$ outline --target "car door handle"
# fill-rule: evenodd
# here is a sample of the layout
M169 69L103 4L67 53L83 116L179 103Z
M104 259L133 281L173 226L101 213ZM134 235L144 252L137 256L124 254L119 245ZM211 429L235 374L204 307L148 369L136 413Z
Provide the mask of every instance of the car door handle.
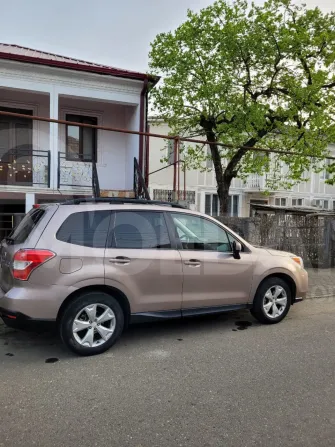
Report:
M110 258L108 261L111 263L113 263L121 265L126 265L130 263L130 258L122 256L118 256L114 258Z
M189 260L184 262L184 264L190 266L197 267L201 265L201 261L196 259L191 259Z

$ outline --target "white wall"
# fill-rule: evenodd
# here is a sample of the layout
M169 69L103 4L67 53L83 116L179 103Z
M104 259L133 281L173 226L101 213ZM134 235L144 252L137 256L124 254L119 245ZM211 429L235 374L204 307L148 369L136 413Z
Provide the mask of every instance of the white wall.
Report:
M13 106L25 108L24 105L33 104L35 115L57 118L57 102L59 102L59 118L64 118L63 113L68 107L79 112L91 114L92 110L98 114L99 124L120 128L130 128L134 130L139 130L139 114L140 94L143 87L143 81L118 78L51 67L41 66L4 60L0 60L0 103L7 100L20 103ZM124 134L98 131L98 169L101 189L132 189L133 181L133 159L135 155L138 159L138 137L129 137ZM52 151L52 170L51 174L52 188L56 188L57 164L57 152L65 148L65 135L64 126L59 125L57 134L57 124L52 124L38 122L34 124L34 147ZM1 189L22 191L23 187L18 187L1 186ZM70 177L72 165L68 165L68 170ZM88 165L84 177L88 172ZM51 126L54 131L50 133Z
M98 130L97 167L101 189L117 190L126 189L132 189L133 183L133 158L138 156L138 137L120 133ZM68 113L97 117L99 125L123 129L127 128L137 130L139 125L138 111L139 107L70 97L59 96L59 119L64 120ZM0 106L31 110L34 115L48 118L50 114L49 95L41 93L0 88ZM76 184L81 183L91 189L91 163L71 162L62 159L61 166L61 183ZM48 151L50 143L49 136L49 122L33 121L33 144L35 152L37 149ZM46 171L47 159L35 156L33 161L34 165L34 181L41 183L45 177ZM57 150L65 153L66 136L65 125L59 124L58 129L58 139ZM64 186L60 189L71 189Z
M129 188L129 151L132 156L138 156L138 141L133 141L129 145L129 138L127 134L100 130L98 132L97 155L97 169L99 178L100 188L112 190L125 189L132 189L132 179ZM123 129L129 127L129 115L137 108L118 104L85 100L76 98L60 97L59 101L60 119L65 119L68 113L97 117L98 121L98 125ZM60 140L59 143L59 148L61 152L65 152L65 126L60 124L59 129ZM66 162L70 166L79 166L83 164L82 162Z
M169 165L165 162L161 163L161 159L167 156L167 140L162 139L160 138L150 137L150 142L149 173ZM149 180L150 189L160 188L158 189L172 189L173 185L173 174L174 170L173 166L169 166L157 173L150 175ZM187 189L192 190L204 181L204 175L196 170L188 170L186 173L186 183ZM168 135L169 129L166 124L152 125L151 123L150 128L150 132L164 135ZM180 184L182 190L183 188L183 174L181 169L180 171Z

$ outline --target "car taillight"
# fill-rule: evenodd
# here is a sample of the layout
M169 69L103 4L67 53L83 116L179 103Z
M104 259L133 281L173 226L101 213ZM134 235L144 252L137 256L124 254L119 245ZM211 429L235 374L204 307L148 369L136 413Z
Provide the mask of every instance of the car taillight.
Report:
M15 253L13 261L13 268L12 272L14 278L19 280L26 281L29 277L32 271L41 265L55 256L53 252L48 250L30 249L21 249Z

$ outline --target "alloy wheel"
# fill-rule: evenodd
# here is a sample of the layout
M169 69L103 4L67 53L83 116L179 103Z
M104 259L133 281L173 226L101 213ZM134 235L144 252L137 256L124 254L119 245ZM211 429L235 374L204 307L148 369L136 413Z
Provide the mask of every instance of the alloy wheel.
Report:
M80 345L91 348L100 346L108 341L115 331L116 321L114 312L105 304L96 303L86 306L78 312L73 322L72 328L72 332L75 339Z

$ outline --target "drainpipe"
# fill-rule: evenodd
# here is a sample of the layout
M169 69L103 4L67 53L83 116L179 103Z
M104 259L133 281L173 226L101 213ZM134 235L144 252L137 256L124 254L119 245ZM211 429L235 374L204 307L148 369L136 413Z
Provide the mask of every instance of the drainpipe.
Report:
M141 92L140 101L140 123L139 130L140 132L144 132L145 126L145 100L146 94L148 87L148 81L147 77L144 81L144 84ZM139 149L139 166L142 173L143 175L143 163L144 141L144 136L140 134Z
M145 153L145 182L147 189L149 185L149 161L150 141L150 136L148 135L146 136ZM148 120L148 90L147 88L146 95L146 116L145 123L146 133L150 133L150 126Z

